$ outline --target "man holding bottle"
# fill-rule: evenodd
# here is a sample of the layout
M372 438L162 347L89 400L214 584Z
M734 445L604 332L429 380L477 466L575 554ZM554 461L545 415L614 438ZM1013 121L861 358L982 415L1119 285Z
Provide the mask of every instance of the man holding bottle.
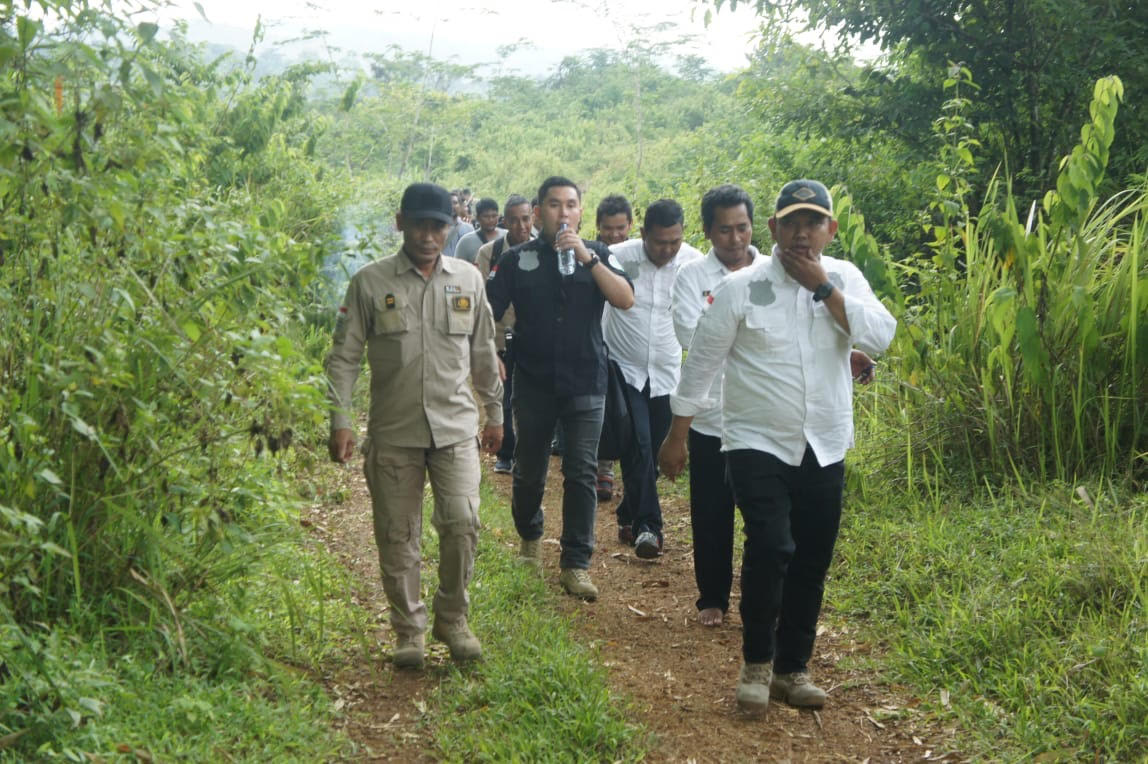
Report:
M490 275L486 289L496 321L512 305L516 315L515 331L514 410L517 439L513 463L512 514L521 539L520 556L531 563L541 564L542 502L549 457L549 444L557 421L564 426L568 442L562 464L564 483L560 583L569 594L588 600L596 600L598 592L587 573L594 544L594 530L597 447L603 420L607 374L601 320L605 302L623 311L633 305L633 289L623 270L612 259L607 246L583 239L577 234L582 212L580 191L571 180L555 175L545 180L539 189L534 215L540 229L539 236L504 253ZM564 275L558 270L562 252L572 253L573 273Z

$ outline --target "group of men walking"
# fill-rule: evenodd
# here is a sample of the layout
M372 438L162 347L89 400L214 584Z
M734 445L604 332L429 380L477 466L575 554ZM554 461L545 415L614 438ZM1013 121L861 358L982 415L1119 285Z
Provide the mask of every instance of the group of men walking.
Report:
M495 471L512 473L512 512L523 560L541 567L542 501L555 426L564 432L560 585L570 594L592 602L599 593L589 574L597 500L615 489L611 463L597 460L612 359L632 424L632 445L621 456L623 496L617 507L618 537L644 558L657 558L665 544L656 476L676 477L690 462L690 498L699 624L719 626L728 610L733 578L734 506L742 511L745 533L740 607L744 662L735 693L740 708L763 712L771 696L799 706L821 706L826 698L807 673L823 589L841 514L844 452L852 443L851 381L872 378L871 359L891 342L896 324L854 265L821 254L837 227L828 190L817 181L795 180L781 189L769 225L775 246L767 257L752 247L754 202L742 189L728 184L706 192L701 205L707 255L684 243L684 213L677 201L660 199L646 208L638 239L627 240L633 213L621 197L608 197L598 209L599 241L579 237L583 206L578 186L558 175L544 180L533 202L513 195L503 209L503 229L480 201L474 254L459 240L453 258L442 255L458 209L449 192L430 183L408 186L395 220L404 240L399 253L370 264L354 275L339 313L327 368L332 391L331 457L345 462L354 454L349 402L365 348L370 368L371 401L364 455L382 573L396 639L394 665L419 668L424 660L427 609L419 594L421 498L428 474L434 494L432 521L440 537L439 587L435 594L433 636L447 644L454 660L478 658L482 647L467 623L468 591L478 534L479 445L496 454ZM562 257L573 257L573 269L559 270ZM480 405L486 422L478 438Z

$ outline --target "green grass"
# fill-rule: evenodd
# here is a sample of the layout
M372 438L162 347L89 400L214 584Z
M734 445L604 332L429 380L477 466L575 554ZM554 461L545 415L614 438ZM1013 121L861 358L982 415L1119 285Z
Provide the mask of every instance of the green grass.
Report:
M53 758L77 761L102 760L137 751L163 761L323 761L345 757L353 744L331 727L335 713L328 698L309 673L347 644L346 655L355 653L356 636L365 633L368 614L352 604L348 572L303 534L293 512L268 513L268 524L258 533L235 538L247 544L234 550L246 558L243 573L203 593L180 609L177 632L166 618L111 623L112 604L75 615L71 621L29 632L8 624L0 626L0 655L4 656L5 683L0 684L0 702L34 703L24 715L12 710L0 732L17 736L0 744L0 762Z
M1093 487L1087 502L1069 485L1053 485L1002 489L986 486L878 493L870 487L866 499L848 495L838 555L827 590L827 604L836 616L860 625L886 643L888 653L876 668L912 685L937 714L956 723L973 758L1016 759L1046 753L1077 759L1131 761L1143 756L1148 746L1148 504L1146 496ZM948 707L941 703L942 690L951 699Z
M556 610L553 593L536 571L515 562L517 540L507 503L495 496L484 482L480 509L483 523L471 592L471 624L484 646L484 660L471 667L451 667L432 696L425 720L441 758L451 761L625 761L642 759L650 747L650 736L634 720L627 700L611 693L595 652L579 640L576 623ZM438 548L432 530L424 535L424 555L433 558ZM424 592L432 592L437 584L432 565L430 574L424 578Z

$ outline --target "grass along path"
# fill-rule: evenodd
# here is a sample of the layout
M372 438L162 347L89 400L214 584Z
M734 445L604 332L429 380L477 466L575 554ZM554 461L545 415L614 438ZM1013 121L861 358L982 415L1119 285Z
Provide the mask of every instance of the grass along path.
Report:
M389 660L393 641L371 527L369 495L358 464L352 468L323 467L322 480L329 485L328 496L339 499L314 505L303 520L351 571L356 582L352 604L374 614L369 635L342 638L350 642L322 677L340 715L336 725L354 741L353 756L367 760L407 761L476 760L638 760L646 753L648 737L624 699L610 692L605 672L595 661L592 649L580 642L570 618L555 608L553 598L537 574L515 563L506 541L510 536L508 508L483 485L483 524L471 594L471 623L484 645L484 661L460 668L450 661L446 646L427 636L428 658L424 672L394 671ZM428 487L423 536L423 591L428 603L436 586L437 539L429 523L430 495Z
M344 487L345 501L315 507L306 520L355 575L357 604L376 614L373 634L363 635L356 659L333 668L324 679L342 717L338 724L356 743L358 754L370 760L571 760L738 761L755 760L846 761L957 760L951 732L940 727L905 688L882 681L881 647L827 610L812 669L830 693L830 703L818 714L774 704L764 719L747 720L737 712L732 698L740 661L740 623L734 610L723 627L707 630L694 622L695 591L689 542L688 506L678 487L662 481L667 534L666 554L657 561L641 561L616 541L613 505L600 504L592 576L602 592L597 603L583 603L562 594L557 584L560 474L554 459L545 500L544 572L542 578L513 562L518 540L509 517L509 477L491 474L489 461L484 464L483 526L472 594L472 625L485 646L484 662L460 669L450 662L445 647L429 639L428 668L422 672L394 672L388 661L392 642L371 532L368 494L359 469L332 470L331 479ZM424 592L433 592L435 540L428 520L424 528Z

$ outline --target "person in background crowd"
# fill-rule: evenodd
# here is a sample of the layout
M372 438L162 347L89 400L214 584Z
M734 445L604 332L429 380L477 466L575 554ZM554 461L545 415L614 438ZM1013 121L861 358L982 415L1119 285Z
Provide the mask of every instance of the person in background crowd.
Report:
M611 247L629 239L633 221L633 213L631 204L624 196L615 194L604 197L600 202L596 211L597 240ZM613 499L615 480L614 464L612 460L599 460L597 474L597 496L599 501L608 502Z
M456 247L454 257L475 264L477 253L481 246L505 235L507 230L498 226L499 216L498 204L494 199L484 198L476 204L476 219L478 228L462 237Z
M350 413L353 389L366 348L370 373L370 409L363 465L371 497L375 538L396 641L392 661L399 668L422 668L428 611L421 595L420 575L423 490L429 474L434 497L433 524L439 536L438 588L434 597L433 636L447 644L454 661L480 658L481 644L468 626L468 592L477 542L479 493L478 404L485 410L487 424L480 435L483 447L496 452L502 442L502 393L494 341L494 325L480 274L471 266L441 255L453 211L449 193L439 186L418 182L405 189L395 223L404 236L400 252L364 266L352 278L337 319L332 349L326 361L331 405L330 456L337 462L348 462L353 456L355 443Z
M596 451L603 420L607 373L601 322L604 303L623 310L633 305L633 288L604 244L581 239L577 233L581 219L581 193L570 179L553 175L540 185L535 216L540 229L538 237L503 254L487 282L487 291L496 321L512 304L515 310L513 405L517 441L513 464L512 513L521 540L520 558L541 565L542 501L549 458L547 447L557 421L562 421L567 440L562 466L564 477L560 583L568 594L592 601L599 594L588 573L594 541ZM559 252L571 250L577 263L573 273L564 277L559 271Z
M446 257L454 257L457 245L460 239L475 229L468 220L461 215L465 212L465 206L461 203L461 191L451 191L450 195L453 218L450 226L447 231L442 254Z
M509 306L496 326L496 343L503 366L501 371L504 388L503 406L504 414L503 427L504 437L493 468L495 473L510 474L512 470L515 441L512 405L514 361L513 333L514 321L514 307ZM504 207L503 218L507 228L505 235L482 246L477 253L476 265L485 280L493 270L497 268L502 255L511 248L527 242L532 238L533 205L522 195L510 195Z
M609 195L601 200L596 210L597 240L610 246L623 242L629 239L633 221L633 213L631 203L622 195Z
M474 213L472 193L469 188L463 188L459 190L460 214L460 218L466 222L473 224L474 220Z
M743 625L743 662L735 695L739 708L750 713L764 713L772 696L798 707L821 707L827 694L813 683L808 670L827 573L839 527L844 479L844 454L853 441L851 346L877 354L891 343L897 323L853 264L821 254L838 230L828 189L816 180L798 180L786 184L779 193L769 225L775 244L771 258L727 276L712 293L695 331L676 392L670 397L674 420L658 457L664 475L679 475L687 461L687 435L694 415L709 408L712 384L724 368L722 438L733 493L744 520L745 532L740 609ZM752 232L749 215L730 221L730 235Z
M618 259L634 286L634 306L623 312L606 306L604 320L604 336L611 357L618 364L624 378L623 389L634 427L634 447L621 457L624 494L616 509L619 541L635 545L636 556L647 559L657 557L663 549L663 521L657 490L656 450L667 435L671 417L669 397L677 383L682 360L682 348L676 338L670 308L672 287L679 268L702 257L700 252L683 241L684 214L678 202L664 198L649 205L644 213L641 238L611 244L611 252Z

